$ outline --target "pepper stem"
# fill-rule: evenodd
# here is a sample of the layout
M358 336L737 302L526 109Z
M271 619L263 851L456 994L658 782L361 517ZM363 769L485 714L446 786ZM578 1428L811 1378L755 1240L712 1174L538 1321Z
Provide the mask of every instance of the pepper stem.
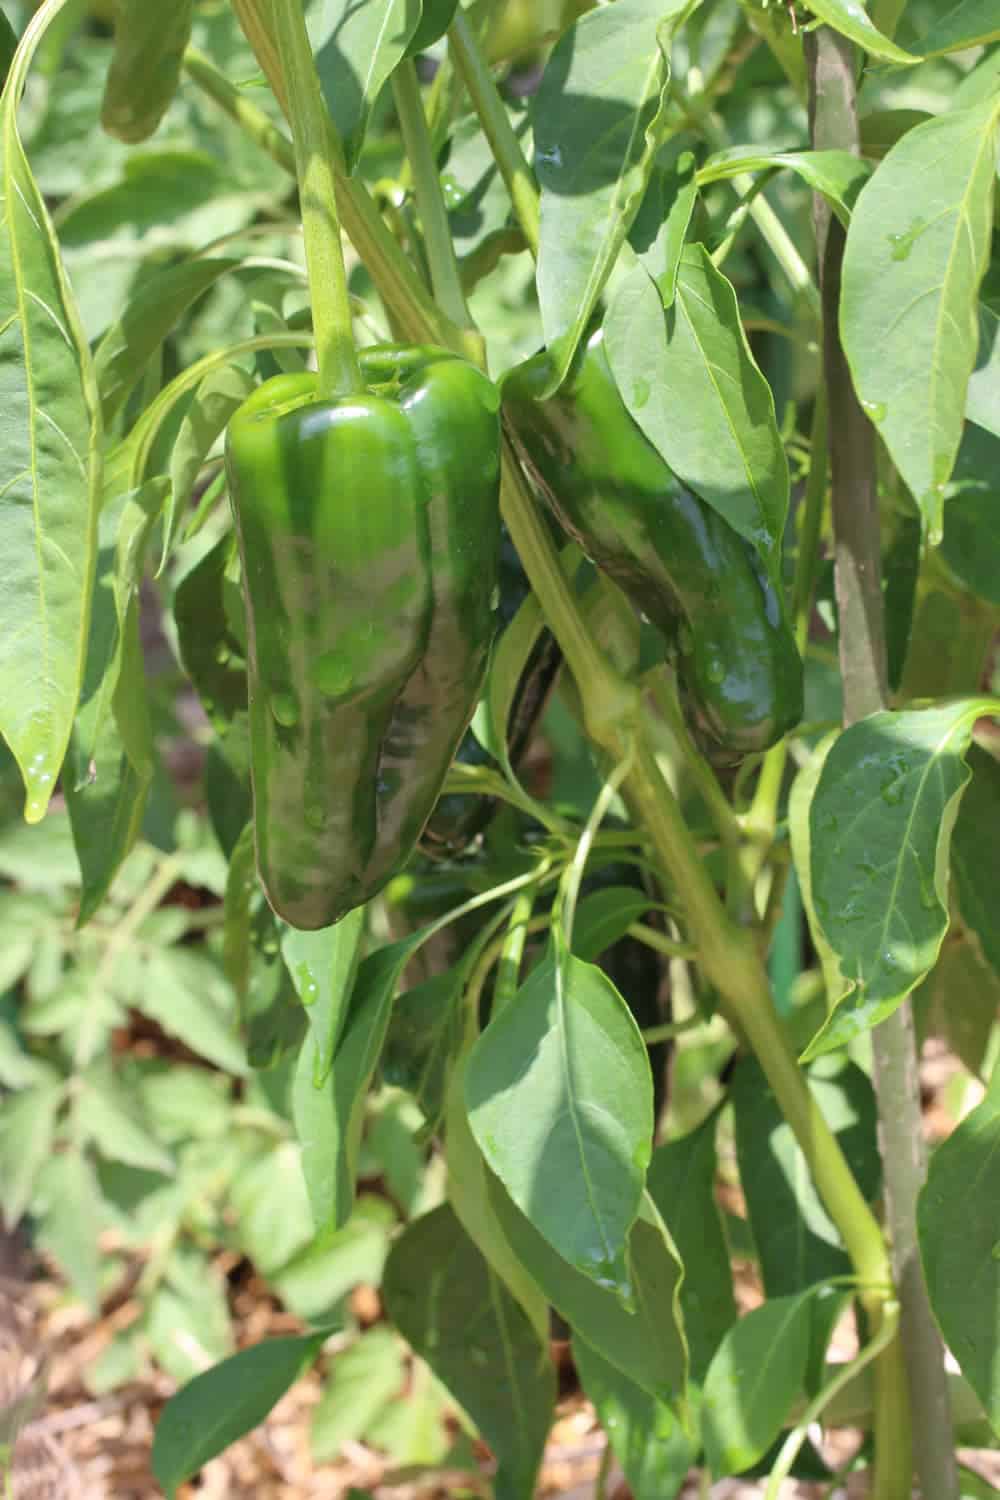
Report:
M334 153L341 155L339 140L333 130L322 94L306 27L303 0L272 0L272 14L288 101L288 112L292 127L318 363L317 395L321 400L362 391L363 383L353 340L352 319L335 193Z

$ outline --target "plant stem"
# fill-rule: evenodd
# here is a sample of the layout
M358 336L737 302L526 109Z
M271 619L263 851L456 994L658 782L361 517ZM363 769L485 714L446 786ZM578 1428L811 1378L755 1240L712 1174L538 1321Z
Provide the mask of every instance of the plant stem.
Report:
M304 0L274 0L273 12L280 59L289 103L318 361L317 398L341 397L363 390L364 386L353 340L351 310L336 201L333 156L342 162L340 149L321 91L304 16Z
M876 1364L876 1465L874 1494L887 1500L909 1497L914 1458L923 1494L936 1500L956 1500L959 1493L941 1342L929 1306L916 1243L916 1202L926 1173L912 1011L908 1001L872 1032L874 1083L878 1100L886 1201L894 1270L901 1308L901 1339L889 1346ZM824 322L824 364L829 413L835 558L845 725L885 707L886 671L874 433L856 397L838 331L840 276L845 234L824 201L816 197L814 207ZM811 133L813 148L859 151L855 50L850 42L823 26L806 37ZM901 1350L906 1349L905 1377L913 1416L911 1437L906 1385L900 1390Z
M475 109L511 198L515 214L533 258L537 258L540 234L539 194L532 170L525 156L487 64L460 7L448 32L451 55Z
M433 290L438 303L449 318L459 326L470 326L471 322L463 291L415 67L413 60L405 59L393 72L391 82L407 159L410 167L418 211L423 231Z

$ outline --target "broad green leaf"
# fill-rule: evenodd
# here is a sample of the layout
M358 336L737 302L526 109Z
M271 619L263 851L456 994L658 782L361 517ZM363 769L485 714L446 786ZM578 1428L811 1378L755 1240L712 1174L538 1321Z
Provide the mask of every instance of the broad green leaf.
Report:
M333 1359L320 1401L313 1409L310 1421L310 1446L314 1462L321 1464L337 1460L344 1441L362 1441L371 1424L390 1402L400 1398L406 1379L401 1342L388 1327L377 1326L370 1329Z
M552 391L561 383L642 201L657 151L668 133L664 93L669 74L667 50L671 34L693 7L692 0L616 0L616 4L589 11L564 33L550 55L533 106L535 168L540 188L540 241L536 277L545 343L553 359Z
M13 1232L30 1203L38 1174L52 1153L57 1116L64 1097L63 1080L42 1083L4 1100L0 1124L0 1204L7 1232Z
M825 759L809 809L811 894L815 918L850 988L805 1051L808 1058L841 1046L889 1015L933 966L948 924L947 883L952 828L970 773L963 760L977 716L996 711L992 700L966 699L922 711L877 713L840 733Z
M870 163L847 151L834 150L816 151L761 151L754 147L733 147L713 153L697 171L697 183L702 186L747 172L793 170L813 191L823 195L846 228L850 221L851 211L858 194L872 172Z
M982 1077L984 1063L1000 1010L1000 972L985 962L975 941L966 936L953 940L949 936L933 969L914 996L914 1008L925 1029L942 1038L973 1076Z
M1000 977L1000 925L998 921L996 900L997 842L1000 837L1000 763L983 749L973 744L968 751L967 763L972 776L959 809L952 834L951 857L958 906L964 923L974 934L985 959Z
M341 140L349 171L357 164L371 112L390 73L404 57L421 21L421 0L319 0L308 13L309 29L324 97Z
M855 43L874 57L899 64L915 64L921 59L899 47L876 28L867 13L861 0L805 0L806 5L818 18Z
M153 741L137 605L134 600L122 630L117 677L109 711L100 718L84 780L68 777L63 784L83 883L77 922L81 927L92 917L105 898L113 880L138 837L155 768ZM74 731L74 737L88 726L85 720Z
M576 911L573 929L573 950L578 958L591 963L626 935L630 927L657 905L656 901L637 888L628 886L608 886L591 892L581 899Z
M167 1402L158 1420L152 1450L152 1470L169 1500L175 1500L179 1486L215 1456L246 1433L258 1426L288 1389L312 1365L327 1335L322 1332L295 1337L270 1339L243 1350L190 1381Z
M47 0L28 24L7 81L0 108L3 160L3 230L0 239L0 433L4 467L0 480L0 519L4 540L0 590L4 613L0 625L0 730L17 759L26 787L25 819L35 823L45 814L67 747L83 677L97 546L97 515L101 492L101 423L93 365L46 206L28 165L17 128L17 109L33 54L46 29L62 8L63 0Z
M114 50L107 77L101 111L101 125L110 134L127 143L138 143L153 134L172 101L181 77L183 54L191 35L193 0L160 0L152 7L147 0L117 0L115 9Z
M702 1431L707 1462L714 1478L722 1478L749 1468L765 1453L779 1433L803 1386L810 1345L812 1293L770 1299L741 1318L727 1333L707 1372L702 1402Z
M978 308L978 350L974 367L969 380L965 411L967 419L1000 438L1000 316L982 301Z
M37 1177L31 1203L31 1210L36 1219L35 1244L51 1256L66 1276L77 1296L96 1314L100 1300L100 1255L95 1228L101 1221L101 1199L92 1164L77 1148L49 1156Z
M183 512L201 468L213 445L225 429L230 418L254 388L255 382L253 375L235 364L212 372L202 380L185 415L172 448L170 463L170 491L165 511L162 555L165 560L169 556Z
M168 1035L176 1037L198 1054L237 1076L245 1075L247 1068L245 1053L235 1030L235 997L225 978L212 962L193 950L173 949L151 952L145 966L145 982L133 1002L138 1009L156 1021Z
M306 1008L310 1027L316 1039L318 1072L314 1081L319 1088L330 1071L347 1012L360 956L360 949L365 927L365 915L362 907L355 909L331 927L314 931L301 931L285 926L281 936L281 952L300 1000Z
M604 1284L617 1286L628 1297L628 1279L623 1260L626 1238L639 1208L653 1128L652 1085L645 1045L629 1009L609 979L598 969L556 948L541 962L515 996L492 1021L472 1050L464 1082L470 1123L484 1157L520 1209L568 1263Z
M394 994L404 967L423 936L421 932L374 952L359 967L332 1066L324 1071L317 1032L311 1028L302 1044L293 1084L293 1115L302 1150L302 1164L318 1231L342 1227L352 1212L367 1091L383 1047ZM325 1079L318 1087L317 1077Z
M1000 39L1000 17L994 0L944 0L927 31L915 38L913 44L915 50L925 57L963 50Z
M595 1351L578 1335L573 1336L573 1360L585 1394L593 1403L610 1444L624 1472L633 1500L674 1500L699 1452L700 1442L684 1430L673 1407L655 1398Z
M555 1403L555 1374L546 1342L541 1341L528 1318L473 1243L447 1204L413 1221L396 1241L384 1269L383 1290L390 1318L410 1344L467 1411L497 1459L498 1469L493 1483L497 1500L517 1500L533 1492Z
M940 536L945 485L950 478L961 439L967 388L979 345L977 294L988 260L992 226L1000 95L966 109L937 116L908 132L888 154L857 199L847 236L842 272L840 331L857 394L921 509L933 540Z
M947 1344L979 1399L995 1431L1000 1432L1000 1369L996 1356L1000 1333L1000 1229L995 1208L1000 1194L1000 1070L996 1068L986 1097L935 1151L918 1204L917 1223L922 1262L931 1304Z
M776 568L788 505L789 475L770 388L754 360L742 327L735 292L726 277L713 266L705 248L695 244L682 252L673 306L665 312L659 290L640 266L621 281L605 319L605 348L616 384L635 422L677 475L752 544L772 571Z
M687 1373L687 1351L678 1299L682 1269L670 1236L648 1194L644 1197L639 1215L629 1233L627 1257L633 1310L626 1308L616 1290L603 1286L565 1262L511 1200L499 1180L490 1173L486 1181L490 1205L512 1250L558 1312L589 1345L651 1395L667 1403L683 1400Z
M714 1190L717 1170L715 1139L717 1112L690 1133L655 1149L648 1172L648 1191L670 1233L684 1268L680 1300L693 1377L701 1382L721 1339L737 1317L730 1260Z

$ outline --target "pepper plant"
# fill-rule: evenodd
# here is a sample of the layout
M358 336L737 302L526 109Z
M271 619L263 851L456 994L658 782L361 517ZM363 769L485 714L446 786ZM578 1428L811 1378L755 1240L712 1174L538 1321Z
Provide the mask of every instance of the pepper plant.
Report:
M996 673L1000 419L1000 272L995 227L1000 21L994 4L759 0L458 0L118 0L100 114L122 182L76 202L45 157L37 98L86 15L74 0L11 7L3 103L1 732L22 775L28 824L67 815L79 864L81 944L140 837L160 755L139 622L153 609L200 704L208 814L226 863L220 961L250 1057L285 1087L319 1248L353 1221L378 1082L406 1091L444 1184L395 1237L381 1281L387 1316L490 1447L498 1498L532 1495L554 1408L553 1315L634 1495L665 1500L696 1466L707 1480L756 1470L773 1498L787 1473L831 1475L807 1439L815 1424L859 1426L876 1500L983 1494L954 1456L959 1443L991 1446L999 1429L996 1031L1000 938L992 891L1000 824ZM308 1332L234 1354L185 1385L160 1417L152 1463L167 1494L265 1414L328 1340L321 1309ZM198 110L202 141L239 141L270 186L252 212L199 239L195 193L189 252L156 259L161 173L193 183L193 161L140 153L185 108ZM916 1036L944 1035L980 1091L975 1107L925 1165ZM750 1248L766 1300L737 1318L730 1257ZM745 1215L721 1216L713 1189L734 1148ZM859 1353L845 1365L826 1362L833 1326L853 1314ZM142 275L116 278L94 249L140 245ZM27 1207L42 1153L28 1153L16 1199ZM685 1066L712 1057L704 1088L683 1093Z

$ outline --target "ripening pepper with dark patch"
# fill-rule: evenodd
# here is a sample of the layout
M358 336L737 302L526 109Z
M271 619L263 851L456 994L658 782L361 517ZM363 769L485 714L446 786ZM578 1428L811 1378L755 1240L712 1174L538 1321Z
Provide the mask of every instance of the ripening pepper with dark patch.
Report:
M442 348L384 345L360 351L363 393L321 401L312 373L282 374L262 384L233 416L226 439L226 466L240 552L247 627L251 762L258 871L272 908L294 927L313 929L328 925L375 894L405 864L423 829L480 695L494 631L500 534L498 396L485 374Z
M564 384L551 399L538 400L550 377L550 360L544 351L516 367L501 382L504 419L524 467L566 531L677 649L677 671L682 700L699 738L714 757L725 759L768 748L798 723L803 709L803 670L781 594L768 577L756 552L723 518L679 481L629 414L616 387L598 329L580 350Z

